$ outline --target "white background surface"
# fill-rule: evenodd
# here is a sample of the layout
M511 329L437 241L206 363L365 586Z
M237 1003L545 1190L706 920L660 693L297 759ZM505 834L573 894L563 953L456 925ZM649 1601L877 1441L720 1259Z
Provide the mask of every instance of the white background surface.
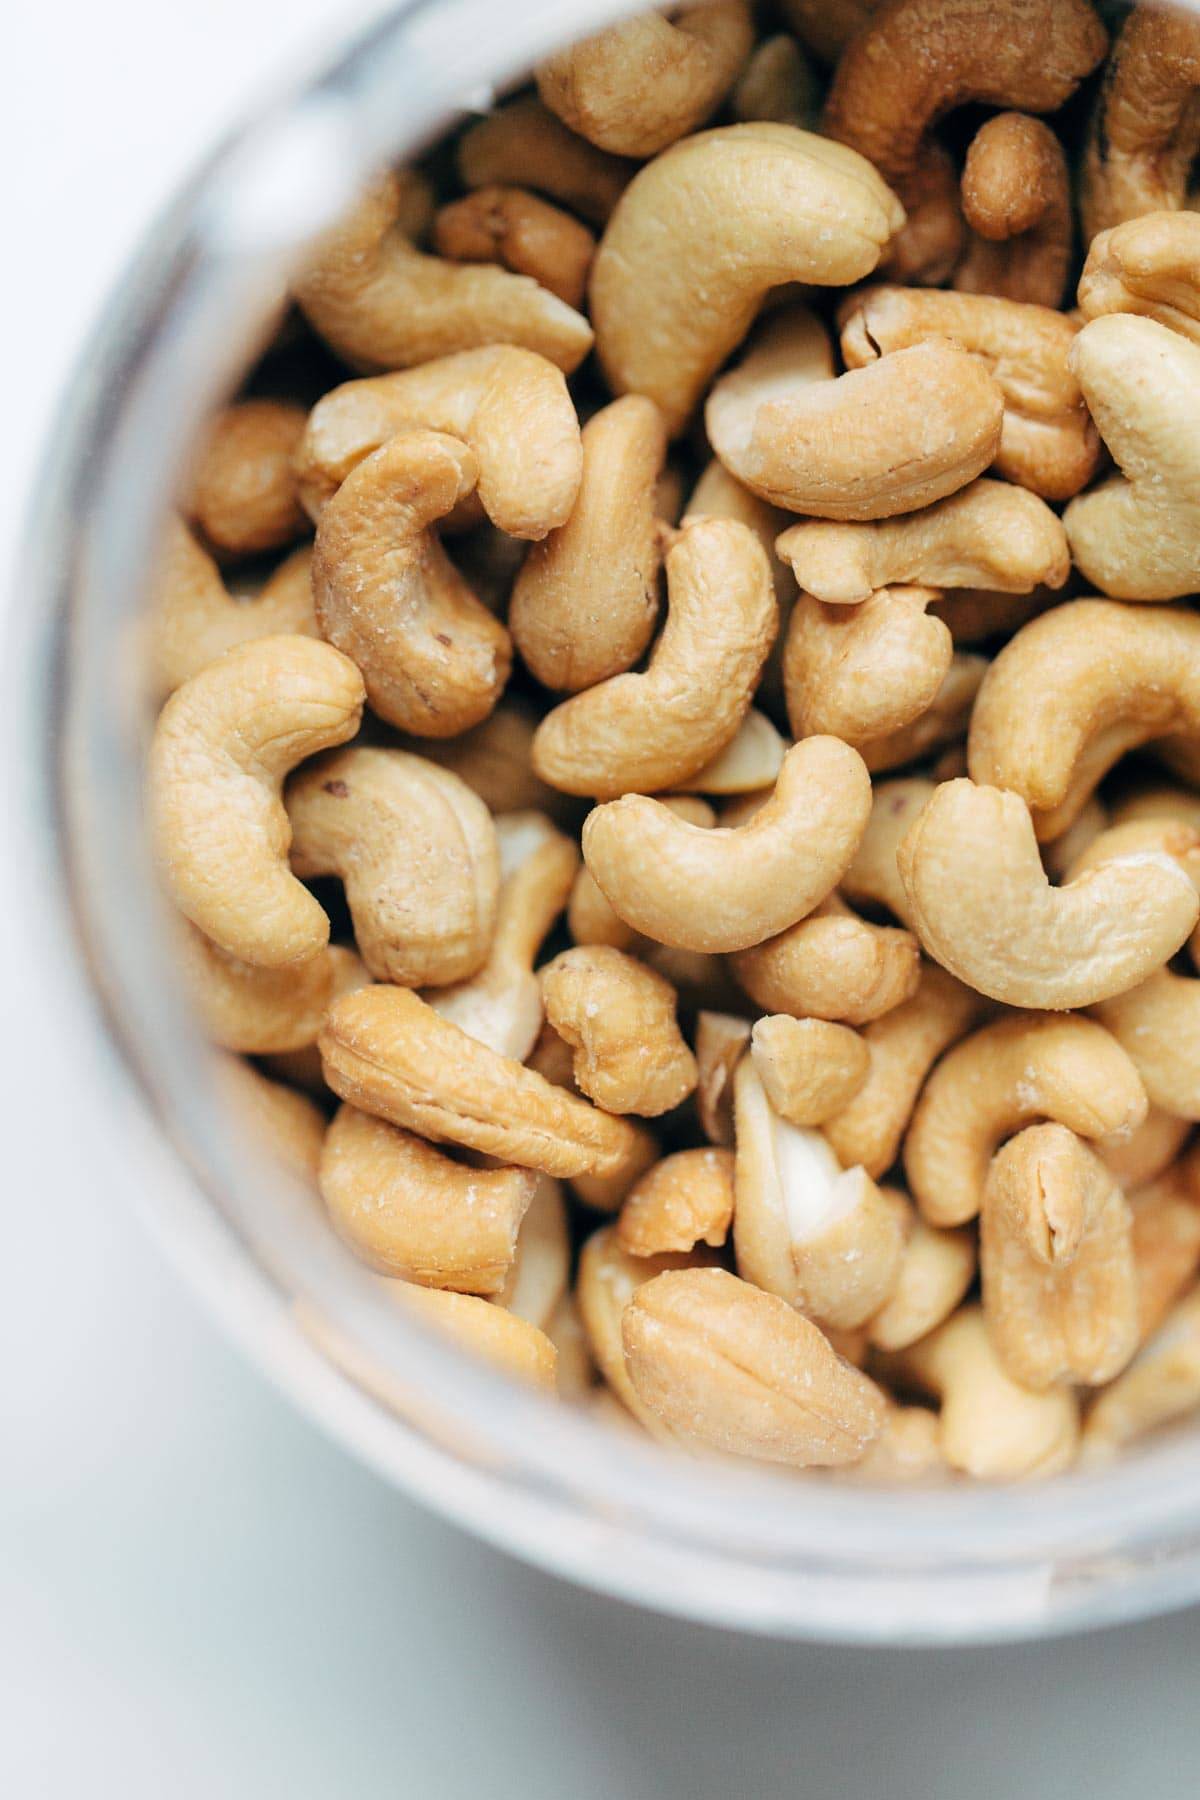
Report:
M400 1795L445 1800L483 1792L504 1800L748 1796L999 1800L1010 1795L1172 1798L1197 1792L1199 1614L1046 1646L960 1653L869 1653L771 1645L672 1623L594 1599L514 1564L423 1514L316 1435L224 1344L145 1239L126 1205L119 1156L104 1166L79 1132L55 1034L0 897L0 1066L7 1105L0 1292L0 1792L11 1799L121 1796L123 1800ZM22 2L6 33L2 156L0 527L9 538L33 454L77 339L146 217L210 137L283 59L348 13L330 0L113 0L105 6ZM6 581L4 605L26 600ZM23 878L9 861L3 889Z

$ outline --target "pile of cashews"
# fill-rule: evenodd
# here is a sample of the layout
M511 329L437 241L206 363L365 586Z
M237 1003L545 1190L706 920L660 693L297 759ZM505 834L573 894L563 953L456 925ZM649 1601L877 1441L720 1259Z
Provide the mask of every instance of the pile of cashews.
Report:
M188 992L217 1047L226 1097L398 1303L520 1379L676 1449L898 1482L1037 1477L1103 1458L1200 1405L1200 854L1200 559L1200 198L1186 186L1200 139L1200 15L1137 5L1111 36L1088 0L782 0L764 37L747 0L706 0L625 21L547 59L529 89L468 126L422 170L384 173L312 251L276 343L206 436L166 543L145 648L158 719L149 755L148 814ZM967 104L990 109L968 143L941 123Z

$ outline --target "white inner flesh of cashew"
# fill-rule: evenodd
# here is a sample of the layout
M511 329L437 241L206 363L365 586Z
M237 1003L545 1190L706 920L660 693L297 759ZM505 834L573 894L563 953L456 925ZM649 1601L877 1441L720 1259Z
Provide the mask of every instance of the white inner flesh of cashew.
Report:
M793 1244L811 1243L855 1210L864 1198L866 1176L861 1166L844 1171L831 1147L818 1131L794 1126L770 1109L770 1139L776 1192L768 1197L785 1220Z

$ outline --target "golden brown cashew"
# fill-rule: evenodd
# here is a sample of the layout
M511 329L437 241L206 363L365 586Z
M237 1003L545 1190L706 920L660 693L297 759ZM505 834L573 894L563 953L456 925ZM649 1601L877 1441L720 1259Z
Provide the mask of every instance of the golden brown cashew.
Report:
M877 1180L894 1164L924 1081L938 1058L987 1014L986 1002L934 964L922 964L916 993L864 1027L862 1040L868 1054L868 1070L863 1084L842 1108L823 1121L823 1132L843 1165L860 1164Z
M331 967L331 983L326 1005L313 1027L312 1034L301 1048L268 1054L264 1060L269 1074L320 1097L327 1093L316 1039L327 1007L343 995L369 985L371 977L356 951L344 945L330 944L315 962L318 966L326 957ZM292 971L293 979L299 971Z
M762 39L748 59L732 91L731 105L735 118L743 122L770 121L802 128L812 128L818 108L818 85L814 72L798 42L785 32Z
M1120 1187L1097 1156L1063 1125L1047 1124L1024 1129L994 1156L985 1186L980 1221L984 1312L993 1346L1010 1377L1037 1391L1065 1381L1097 1386L1113 1378L1132 1357L1138 1342L1137 1280L1131 1238L1131 1216Z
M980 478L954 494L914 514L893 520L858 523L811 520L791 526L776 542L777 553L789 563L800 587L820 601L835 604L866 602L876 591L901 583L915 583L939 589L981 586L1004 593L1026 593L1039 584L1060 589L1069 574L1070 556L1062 523L1035 494L1009 484Z
M1055 308L1062 303L1072 251L1071 189L1069 169L1061 143L1050 126L1021 112L1004 112L984 122L968 149L961 184L962 213L973 234L952 283L959 292L988 294Z
M1087 873L1065 888L1052 888L1043 870L1028 809L1020 796L960 779L940 785L899 847L898 864L922 945L931 956L979 992L1008 1004L1060 1011L1091 1004L1134 987L1169 959L1190 934L1197 918L1196 889L1171 857L1143 852Z
M304 408L284 401L253 397L226 407L211 421L192 472L187 511L212 545L235 556L282 547L305 533L307 522L297 494L291 459L305 427Z
M811 914L780 934L736 954L730 961L736 979L759 1007L803 1018L810 1016L858 1026L883 1015L910 997L917 987L920 965L919 946L910 932L872 924L856 915L832 894Z
M1078 304L1086 320L1113 313L1143 314L1200 345L1200 214L1189 212L1153 212L1098 234L1092 242L1079 284Z
M700 126L713 113L732 86L753 45L754 33L748 0L699 0L678 13L674 24L654 12L621 21L558 52L538 65L536 80L540 100L580 136L611 154L649 158Z
M955 746L963 746L976 697L988 666L985 657L955 651L943 681L930 705L909 724L870 740L861 747L864 763L871 774L890 772Z
M574 1074L577 1087L609 1112L656 1116L680 1104L697 1085L696 1063L676 1023L676 993L668 981L624 952L604 946L581 946L562 952L539 972L543 999L549 1023L575 1051Z
M1089 1140L1129 1132L1145 1118L1147 1103L1144 1088L1128 1056L1104 1029L1086 1018L1019 1012L980 1029L951 1049L931 1074L918 1101L905 1141L904 1162L912 1194L929 1224L953 1227L974 1218L979 1210L991 1157L1002 1140L1031 1122L1050 1118Z
M457 1144L556 1176L611 1172L620 1166L637 1140L634 1127L551 1085L536 1073L482 1045L407 989L373 986L335 1002L318 1037L328 1086L361 1110L439 1142Z
M1029 804L1039 838L1053 841L1071 824L1097 785L1125 752L1174 733L1193 741L1200 735L1200 619L1180 609L1126 605L1091 598L1062 604L1025 625L992 662L979 693L971 721L968 762L973 779L1012 790Z
M687 1253L642 1257L632 1255L621 1246L615 1225L600 1228L584 1243L580 1256L576 1288L577 1300L591 1353L605 1382L633 1416L657 1437L671 1436L655 1414L644 1408L627 1373L621 1335L622 1316L639 1288L665 1271L710 1267L716 1259L712 1251L701 1246Z
M475 121L460 139L457 154L458 172L465 187L471 190L502 184L533 189L561 202L595 225L604 225L636 169L635 163L604 153L573 132L535 97L527 94Z
M883 587L856 606L828 606L802 591L791 613L783 667L789 722L797 739L826 732L858 747L910 724L931 706L948 672L953 652L950 634L945 625L925 612L936 590L916 587Z
M848 43L879 9L883 0L779 0L778 9L789 28L827 64L835 64Z
M264 1157L277 1164L305 1186L315 1188L326 1123L325 1116L310 1098L262 1075L257 1068L237 1056L223 1054L213 1059L212 1076L217 1093L234 1119L237 1130Z
M1080 181L1080 207L1085 240L1090 241L1098 232L1151 211L1186 207L1189 177L1200 143L1200 111L1195 96L1200 84L1200 20L1182 7L1139 5L1129 14L1115 40L1086 145Z
M340 1107L325 1135L319 1178L322 1195L336 1232L372 1269L427 1286L491 1295L500 1291L515 1256L519 1226L531 1202L538 1177L529 1169L505 1168L482 1170L456 1162L412 1134L345 1105Z
M1200 347L1154 320L1121 313L1092 320L1078 333L1070 359L1102 438L1122 471L1072 502L1063 518L1074 560L1085 576L1107 594L1134 600L1162 600L1190 594L1200 587L1200 416L1193 401L1200 386Z
M534 738L533 761L537 775L562 791L604 799L680 785L728 745L746 712L777 629L777 612L767 559L751 530L730 520L699 520L682 531L665 559L669 601L667 622L643 673L618 675L562 703L545 717Z
M1104 56L1108 37L1087 0L963 0L948 10L943 0L895 0L883 7L847 47L835 72L825 107L824 130L868 157L913 212L927 190L931 170L945 161L930 130L943 115L970 101L1038 113L1057 110ZM936 282L948 276L957 258L961 235L951 219L935 239L932 255L908 256L908 276Z
M158 573L157 589L149 616L149 656L155 698L167 695L235 645L280 635L317 635L311 576L311 550L306 547L293 553L273 572L255 598L241 601L232 597L214 560L198 543L179 518L172 517L167 524Z
M719 1269L667 1272L640 1287L621 1318L627 1373L642 1405L685 1442L719 1452L800 1467L840 1465L857 1461L882 1426L887 1404L875 1384L836 1355L818 1328L782 1301Z
M529 669L546 687L575 693L630 668L649 644L658 614L658 575L663 550L654 494L667 450L665 426L655 404L641 395L627 395L594 414L582 431L582 479L571 515L529 552L513 588L508 621L516 646Z
M682 822L658 801L636 794L594 809L583 826L583 852L588 867L619 916L660 943L717 953L746 948L780 932L808 914L835 887L861 837L870 808L870 784L860 756L837 739L814 736L795 746L786 755L772 798L748 824L736 830L705 830Z
M552 1325L561 1305L568 1299L571 1262L570 1232L566 1205L561 1184L546 1175L535 1177L533 1197L518 1231L515 1254L502 1287L496 1294L496 1302L514 1315L554 1336Z
M500 531L520 538L539 539L565 521L575 503L582 472L582 449L576 412L560 370L531 351L499 345L439 358L416 369L345 383L325 393L312 410L295 459L302 498L314 519L355 467L399 432L431 430L463 440L476 461L479 502Z
M323 634L352 657L362 671L372 709L390 724L430 737L453 736L479 722L494 706L508 678L512 655L508 633L472 594L429 528L476 486L477 462L469 448L456 438L427 430L398 434L354 468L322 511L313 566L317 616Z
M898 1274L904 1239L904 1217L894 1198L880 1192L861 1167L844 1169L821 1133L791 1125L771 1105L751 1058L740 1062L734 1077L736 1147L734 1241L739 1274L757 1286L780 1296L812 1319L843 1329L862 1326L888 1298Z
M1004 400L1003 420L994 465L998 473L1047 499L1065 499L1078 493L1096 469L1100 447L1096 428L1089 416L1070 355L1079 329L1076 322L1051 309L987 295L878 286L851 295L842 309L841 349L849 369L865 370L920 345L933 349L950 340L975 355L999 387Z
M698 1069L697 1108L702 1128L712 1144L729 1147L734 1141L732 1098L734 1070L749 1044L751 1033L750 1021L735 1015L702 1009L696 1019L695 1048Z
M850 1101L866 1081L871 1057L862 1036L847 1026L814 1018L797 1019L785 1013L761 1017L752 1028L751 1059L771 1107L788 1123L805 1128L821 1125Z
M496 916L499 870L495 832L487 808L456 776L421 758L400 751L356 747L322 759L292 779L285 798L292 830L292 867L305 878L337 874L343 881L362 959L376 979L408 985L447 984L473 976L487 954Z
M890 1297L868 1323L866 1330L870 1347L884 1352L902 1350L920 1341L952 1315L974 1281L978 1261L975 1234L970 1228L943 1230L932 1227L922 1220L899 1190L884 1189L902 1204L905 1227L904 1245L896 1282Z
M581 309L596 239L591 232L567 213L519 187L490 185L440 208L433 221L433 241L437 254L457 262L497 263L515 273L530 277L575 310Z
M1133 1251L1137 1271L1139 1339L1144 1340L1155 1332L1171 1308L1193 1280L1200 1263L1200 1194L1197 1190L1195 1146L1161 1175L1129 1195L1133 1221Z
M184 923L177 940L181 974L193 1006L209 1038L221 1048L255 1055L295 1051L313 1043L335 991L336 952L329 946L298 966L264 969L228 955L193 926Z
M299 761L355 735L363 706L363 683L355 664L330 646L301 636L278 636L235 647L183 684L166 704L158 720L148 758L148 809L156 861L167 891L179 910L228 954L263 967L278 968L312 957L329 942L329 921L319 904L288 869L291 830L281 797L283 778Z
M567 372L574 370L592 347L592 331L585 318L531 279L489 265L461 264L420 253L405 230L405 178L387 173L369 187L340 225L326 234L292 291L310 324L348 365L367 372L405 368L480 345L512 343L538 352Z
M669 1252L688 1253L701 1242L718 1249L726 1242L734 1208L734 1156L729 1149L703 1148L681 1151L660 1160L633 1185L622 1206L616 1228L619 1245L630 1254L642 1258Z
M783 125L756 123L731 126L687 138L644 167L621 196L596 254L589 287L599 360L614 393L641 392L658 401L673 435L683 429L712 375L743 337L768 289L791 280L834 286L860 279L874 268L884 245L902 220L902 210L869 163L827 140Z
M980 1479L997 1481L1048 1477L1068 1467L1076 1455L1079 1433L1078 1402L1070 1387L1056 1387L1038 1394L1012 1380L995 1353L980 1306L964 1306L927 1338L879 1362L884 1374L915 1384L941 1399L941 1446L949 1465Z
M452 1339L462 1351L490 1363L507 1377L549 1394L557 1393L555 1346L540 1329L480 1296L396 1282L396 1298L428 1328Z
M645 938L619 917L585 865L579 871L571 891L567 914L568 928L575 945L604 945L645 957L654 949L651 940ZM707 802L691 795L666 797L663 802L676 816L701 828L712 828L716 822L716 814Z
M522 1063L535 1046L543 1019L541 988L533 967L540 945L566 904L580 861L576 843L556 830L548 818L533 811L503 815L495 823L502 881L486 963L471 980L432 991L425 996L433 1009L500 1054Z
M901 842L935 791L936 783L918 776L875 783L873 790L871 814L860 844L842 881L842 892L853 904L884 907L902 923L911 927L912 909L898 868L897 855Z

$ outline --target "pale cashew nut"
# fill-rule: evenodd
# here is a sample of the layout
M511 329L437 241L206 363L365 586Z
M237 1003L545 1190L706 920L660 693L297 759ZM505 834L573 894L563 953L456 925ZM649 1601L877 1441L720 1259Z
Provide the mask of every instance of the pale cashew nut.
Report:
M882 1427L887 1405L876 1384L839 1357L816 1326L779 1299L720 1269L667 1272L640 1287L622 1316L622 1338L628 1375L640 1402L678 1438L699 1448L798 1467L835 1466L856 1462Z
M757 1005L771 1012L818 1018L859 1026L884 1015L914 994L920 974L919 946L910 931L874 924L857 916L833 894L806 917L783 932L731 957L734 978Z
M528 277L487 265L461 264L420 253L407 231L405 178L390 174L377 178L338 226L323 236L292 290L309 323L346 363L366 372L405 368L480 345L512 343L540 353L567 372L574 370L592 347L593 335L587 319Z
M851 1027L814 1018L799 1019L783 1013L761 1017L752 1028L751 1060L771 1106L788 1123L805 1128L821 1125L854 1098L866 1080L871 1059L865 1041Z
M1066 499L1080 492L1095 471L1099 456L1099 437L1084 402L1072 355L1079 328L1076 322L1051 309L987 295L879 286L851 295L842 309L841 349L849 369L868 370L920 345L934 349L948 340L977 356L1003 395L1003 419L993 465L999 474L1047 499Z
M323 961L327 960L331 973L328 997L320 1016L315 1020L311 1035L300 1048L265 1055L265 1065L270 1074L319 1097L327 1095L320 1056L316 1041L328 1007L345 994L357 991L370 984L371 976L356 951L344 945L331 944L314 962L319 971ZM297 986L304 985L297 981L300 970L289 971ZM306 973L309 964L303 966Z
M654 491L666 457L665 425L654 403L639 395L626 395L591 417L582 433L582 477L571 515L530 551L513 587L508 623L519 652L533 675L548 688L576 692L631 668L648 645L657 619L661 538Z
M1055 132L1040 120L1019 112L1004 112L984 122L968 149L961 184L962 212L971 232L966 253L954 273L953 284L959 292L982 293L1055 308L1061 306L1072 252L1071 183L1065 152Z
M361 956L374 977L404 985L452 983L473 976L486 958L496 916L500 871L493 823L484 803L453 774L406 752L358 746L322 759L292 779L285 798L292 829L292 867L302 877L338 875L343 881Z
M578 945L606 945L646 959L657 947L619 917L585 865L579 870L573 885L567 909L567 923L573 942ZM678 817L700 828L712 828L716 823L716 814L706 801L690 795L665 797L663 804Z
M743 122L770 121L802 128L813 128L818 108L818 85L814 71L797 40L784 32L762 39L749 57L732 90L731 105L735 118Z
M449 1290L396 1282L396 1298L428 1328L451 1339L463 1351L490 1364L509 1378L551 1395L557 1393L557 1354L555 1346L541 1329L483 1297Z
M734 1143L733 1109L733 1076L738 1063L748 1047L751 1034L750 1020L712 1010L701 1010L696 1019L695 1050L698 1070L697 1107L701 1125L711 1143L726 1148Z
M615 1226L609 1225L594 1232L581 1248L575 1293L591 1353L605 1382L627 1410L657 1437L671 1436L656 1416L642 1405L627 1372L622 1342L621 1325L623 1313L640 1287L665 1271L711 1267L716 1260L712 1251L700 1246L687 1253L644 1257L631 1255L621 1244Z
M676 994L671 984L655 971L621 951L604 946L580 946L563 952L540 971L543 1001L550 1024L575 1051L574 1076L577 1087L608 1112L656 1116L680 1104L697 1086L696 1062L676 1023Z
M889 1297L898 1275L904 1240L904 1215L894 1198L882 1193L861 1167L844 1169L821 1133L791 1125L771 1104L751 1058L739 1063L734 1079L736 1145L734 1243L739 1274L760 1288L778 1295L814 1320L844 1329L862 1326Z
M556 830L548 819L537 813L513 813L495 821L501 879L494 926L485 964L472 979L431 991L424 996L433 1009L503 1056L523 1063L535 1045L543 1022L541 987L533 966L542 942L566 904L581 861L575 843Z
M280 400L252 397L226 407L210 422L192 470L186 510L211 545L232 555L250 554L284 546L305 533L307 522L297 494L291 459L306 425L302 407Z
M595 225L604 225L637 167L633 162L606 154L577 135L535 97L528 95L513 100L472 123L459 141L457 153L458 172L465 187L474 190L499 184L528 188L550 195Z
M178 939L180 971L191 1002L209 1038L221 1048L253 1055L297 1051L314 1043L326 1010L335 996L336 951L328 946L298 966L260 967L228 955L192 925L184 924Z
M517 1234L515 1254L503 1284L495 1296L498 1305L554 1337L553 1324L568 1295L571 1264L570 1230L566 1204L561 1184L546 1175L535 1177L533 1196ZM559 1384L562 1389L563 1370L560 1364ZM582 1324L577 1327L582 1339Z
M322 510L312 569L317 616L323 635L352 657L362 671L372 709L390 724L430 737L453 736L477 723L492 710L508 678L512 655L508 633L470 591L429 528L476 486L477 462L471 450L457 438L421 429L396 435L355 467Z
M1100 233L1093 239L1079 284L1078 303L1086 321L1114 312L1144 315L1200 345L1200 214L1189 211L1151 213Z
M867 1323L866 1332L870 1347L883 1352L898 1351L918 1342L952 1316L974 1281L978 1260L975 1232L969 1228L941 1229L928 1225L898 1190L884 1189L902 1203L905 1234L898 1275L890 1297Z
M734 1207L734 1155L725 1148L700 1148L681 1151L663 1158L633 1184L622 1206L616 1225L618 1242L628 1254L643 1258L668 1252L687 1253L701 1242L718 1249L726 1242Z
M865 765L871 774L886 773L924 759L939 751L964 744L977 695L988 667L986 657L956 651L940 687L928 707L908 724L865 742L861 751Z
M792 610L784 656L783 675L790 725L797 739L827 732L857 747L909 725L933 704L950 666L953 650L948 627L925 612L936 591L925 587L883 587L856 606L829 606L803 591ZM786 545L790 532L779 541Z
M300 636L278 636L235 647L183 684L166 704L157 723L148 758L148 810L156 862L169 895L180 911L220 948L244 961L271 968L302 962L328 944L329 921L322 907L287 868L291 831L280 793L285 775L301 760L353 736L359 726L364 696L362 677L352 662L331 646Z
M1139 1338L1143 1341L1154 1333L1193 1279L1200 1264L1200 1193L1197 1182L1196 1153L1194 1148L1158 1177L1129 1195L1133 1221L1132 1241L1138 1281L1138 1314Z
M778 777L788 744L763 712L751 707L746 713L734 736L721 752L683 783L691 794L721 797L751 795L765 800Z
M338 1000L330 1010L318 1040L328 1084L339 1097L366 1112L438 1142L453 1143L556 1176L614 1172L627 1159L637 1139L634 1127L551 1085L535 1072L494 1052L436 1013L411 990L376 985Z
M1090 1140L1127 1133L1143 1121L1148 1107L1144 1088L1129 1057L1103 1028L1085 1017L1018 1013L981 1028L951 1049L933 1070L917 1103L904 1145L904 1163L912 1195L929 1223L939 1226L962 1225L978 1214L991 1159L999 1144L1029 1123L1049 1119Z
M233 1118L237 1129L259 1155L287 1171L294 1180L315 1189L327 1118L312 1099L262 1075L259 1070L238 1056L223 1054L213 1060L213 1082L219 1096Z
M1097 1156L1063 1125L1045 1124L1023 1130L996 1154L989 1169L980 1216L980 1253L984 1312L994 1350L1012 1379L1037 1391L1065 1381L1097 1386L1114 1378L1134 1354L1138 1341L1138 1297L1130 1212L1119 1185Z
M842 892L853 904L884 907L899 921L913 930L913 911L899 871L897 856L901 842L934 793L937 783L920 777L902 777L874 784L870 818L854 857L842 880Z
M514 273L530 277L577 312L582 306L596 240L592 232L569 214L522 188L490 185L440 208L433 221L433 242L438 255L457 262L497 263Z
M1195 97L1200 86L1200 21L1186 9L1173 6L1138 5L1130 12L1115 40L1086 143L1080 181L1080 206L1085 242L1101 231L1149 212L1188 206L1188 184L1200 141L1200 108Z
M588 868L620 917L656 941L687 949L722 953L762 942L803 918L831 892L853 855L870 811L870 782L859 755L837 739L814 736L788 750L772 798L745 827L704 830L681 821L659 802L637 794L594 808L583 826L583 852Z
M1086 1465L1099 1466L1111 1460L1123 1446L1193 1412L1200 1404L1200 1289L1196 1289L1177 1305L1121 1377L1099 1397L1087 1417L1083 1441L1083 1458Z
M1122 472L1072 501L1063 518L1074 561L1086 577L1107 594L1134 600L1162 600L1187 595L1200 588L1200 418L1194 400L1200 385L1200 346L1150 318L1119 314L1093 319L1077 334L1070 360L1102 437Z
M1191 1132L1191 1122L1173 1117L1152 1104L1142 1124L1124 1139L1103 1142L1097 1146L1097 1152L1105 1165L1127 1192L1154 1181L1175 1162Z
M618 674L562 703L546 716L534 737L533 765L540 778L567 792L604 799L679 785L699 771L731 741L746 713L777 629L777 611L766 556L750 529L728 520L699 520L682 530L665 560L670 610L645 672Z
M346 1105L340 1107L325 1135L319 1177L321 1193L335 1230L360 1258L379 1273L430 1286L492 1296L500 1291L515 1256L520 1224L530 1204L538 1177L525 1168L478 1169L456 1162L412 1134Z
M1161 854L1174 858L1200 892L1200 823L1189 822L1183 817L1160 813L1132 817L1094 833L1082 845L1069 865L1064 878L1070 880L1089 869L1121 857L1142 853ZM1193 961L1200 964L1200 933L1199 929L1192 937L1189 948Z
M927 953L977 991L1007 1004L1060 1011L1091 1004L1134 987L1173 955L1196 925L1196 889L1177 863L1160 853L1141 852L1090 871L1066 887L1053 888L1044 873L1027 805L1018 795L960 779L940 785L911 827L898 852L899 871L909 898L912 922Z
M539 98L576 133L608 153L639 158L649 158L697 128L716 110L735 80L754 43L754 32L748 0L695 0L670 22L654 12L621 21L556 53L538 65L536 79Z
M532 707L508 694L491 714L472 729L448 739L417 738L399 739L400 746L453 772L476 792L494 814L515 811L538 811L575 830L580 812L576 802L541 782L533 772L530 759L532 742L538 719Z
M614 393L640 392L657 401L673 434L681 432L714 373L745 335L767 290L789 280L837 286L869 275L893 231L902 223L902 209L868 162L841 146L785 125L752 122L695 135L672 147L641 170L622 195L600 243L592 268L590 298L599 360Z
M1070 569L1070 555L1061 521L1035 494L1007 483L980 478L954 494L914 514L897 519L858 523L811 520L791 526L776 542L777 553L789 563L800 587L821 602L842 605L867 601L877 590L911 582L936 589L984 587L996 592L1023 594L1038 586L1062 588Z

